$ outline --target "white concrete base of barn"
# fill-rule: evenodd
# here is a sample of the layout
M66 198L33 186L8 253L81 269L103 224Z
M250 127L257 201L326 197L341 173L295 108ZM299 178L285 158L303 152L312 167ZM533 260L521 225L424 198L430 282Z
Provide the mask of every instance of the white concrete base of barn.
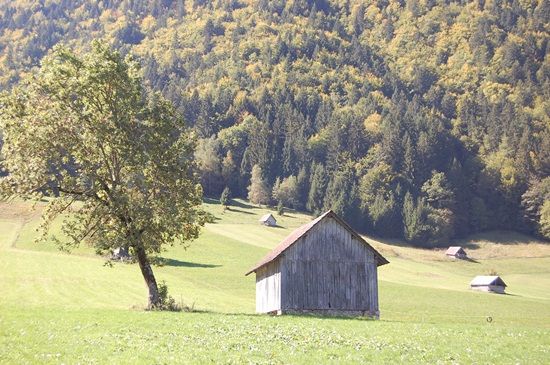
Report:
M266 313L272 315L282 315L286 314L291 315L316 315L321 316L344 317L368 317L374 319L379 319L380 313L378 310L374 311L347 310L334 310L330 309L326 310L307 310L288 309L284 310L279 310Z

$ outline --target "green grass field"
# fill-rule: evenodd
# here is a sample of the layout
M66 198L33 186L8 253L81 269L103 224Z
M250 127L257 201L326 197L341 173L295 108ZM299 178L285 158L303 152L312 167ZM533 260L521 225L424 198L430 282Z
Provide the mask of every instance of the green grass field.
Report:
M158 281L164 281L175 300L193 308L192 312L145 312L146 290L137 265L117 264L113 267L104 266L105 259L95 256L90 248L80 247L71 254L60 252L52 243L34 243L39 214L23 203L0 203L0 364L161 364L165 363L268 364L428 363L441 364L547 364L550 358L550 245L514 233L498 232L457 243L466 247L471 261L446 259L443 250L424 250L366 239L391 262L379 268L381 320L377 321L362 319L289 316L273 317L255 314L255 281L253 275L245 277L244 273L294 229L313 218L300 213L290 212L278 218L278 227L262 227L256 221L270 209L254 207L242 201L226 212L215 201L206 199L206 207L215 217L214 223L208 224L199 238L186 250L177 245L162 254L167 264L154 270ZM476 275L482 275L495 270L508 285L507 296L470 291L468 283Z

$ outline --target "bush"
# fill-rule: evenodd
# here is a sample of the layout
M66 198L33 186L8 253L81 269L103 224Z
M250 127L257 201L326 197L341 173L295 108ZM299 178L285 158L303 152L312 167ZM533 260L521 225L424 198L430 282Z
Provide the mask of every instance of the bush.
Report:
M161 311L173 311L177 312L184 311L193 311L193 306L190 307L186 305L182 301L177 304L174 298L168 294L168 288L165 282L163 281L158 284L159 297L160 301L159 305L154 309Z

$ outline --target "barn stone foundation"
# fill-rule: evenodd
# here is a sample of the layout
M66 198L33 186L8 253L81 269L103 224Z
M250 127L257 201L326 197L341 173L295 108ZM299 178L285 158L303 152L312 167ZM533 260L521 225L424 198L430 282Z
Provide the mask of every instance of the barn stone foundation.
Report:
M320 309L316 310L296 309L285 309L283 310L274 311L267 314L278 315L288 314L293 315L312 315L323 316L346 317L368 317L372 319L379 319L380 313L379 311L357 310L350 310Z

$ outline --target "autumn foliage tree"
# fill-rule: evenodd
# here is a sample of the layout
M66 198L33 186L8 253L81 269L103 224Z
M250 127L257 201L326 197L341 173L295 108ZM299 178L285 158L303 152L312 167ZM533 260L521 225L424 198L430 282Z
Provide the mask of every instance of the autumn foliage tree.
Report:
M108 253L123 244L135 255L148 289L148 309L161 306L158 287L151 265L152 256L159 254L165 246L185 242L196 237L205 221L205 216L201 208L202 187L196 181L195 166L192 158L195 142L170 104L160 96L144 99L137 64L96 41L91 52L78 56L65 47L56 47L51 55L44 59L38 73L10 92L2 94L1 101L0 125L4 133L3 168L8 174L1 179L0 192L2 196L38 200L45 196L51 197L48 207L44 210L41 238L46 238L51 223L57 216L67 213L62 229L64 239L55 239L60 248L69 250L86 241L100 253Z

